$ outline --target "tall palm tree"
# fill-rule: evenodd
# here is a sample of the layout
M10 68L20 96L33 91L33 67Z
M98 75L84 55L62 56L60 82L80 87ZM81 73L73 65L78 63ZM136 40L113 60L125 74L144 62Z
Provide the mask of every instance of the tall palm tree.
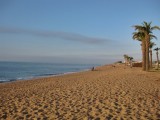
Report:
M133 39L136 40L140 41L141 43L142 57L142 70L145 71L146 69L146 49L145 40L145 36L143 32L134 32L133 35Z
M149 48L150 40L151 36L153 39L155 37L152 33L153 30L158 29L160 30L160 27L156 26L151 27L151 23L153 22L150 22L148 23L144 21L142 24L142 26L140 25L136 25L134 26L135 30L139 30L138 31L143 33L144 34L144 38L146 49L146 71L150 70L149 69Z
M158 48L153 49L156 51L157 61L157 70L159 67L159 59L158 52L160 49L160 48L156 47Z
M149 49L150 57L150 68L152 68L152 50L153 46L157 45L153 42L150 42L149 48L150 50Z

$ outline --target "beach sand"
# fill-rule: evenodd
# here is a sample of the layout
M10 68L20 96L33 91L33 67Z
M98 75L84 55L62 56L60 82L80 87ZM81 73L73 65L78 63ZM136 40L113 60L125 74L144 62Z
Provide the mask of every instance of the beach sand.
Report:
M127 67L123 65L115 65L115 68L111 65L107 65L105 66L97 67L95 71L88 71L58 76L45 78L41 78L33 80L19 81L8 83L0 83L0 119L11 120L21 120L25 119L32 120L98 120L160 120L160 72L145 72L141 71L141 68L133 68Z

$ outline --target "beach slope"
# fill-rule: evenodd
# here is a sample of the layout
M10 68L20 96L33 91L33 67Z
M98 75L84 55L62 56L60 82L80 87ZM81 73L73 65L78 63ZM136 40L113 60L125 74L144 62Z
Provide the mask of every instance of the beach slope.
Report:
M141 68L133 68L127 67L123 65L107 65L105 66L97 67L95 71L88 71L53 77L43 78L33 79L35 80L18 81L9 83L0 83L0 119L16 120L27 119L31 120L33 119L64 120L105 120L114 119L119 120L123 119L132 120L130 119L153 120L160 119L160 73L156 72L145 72L141 71Z

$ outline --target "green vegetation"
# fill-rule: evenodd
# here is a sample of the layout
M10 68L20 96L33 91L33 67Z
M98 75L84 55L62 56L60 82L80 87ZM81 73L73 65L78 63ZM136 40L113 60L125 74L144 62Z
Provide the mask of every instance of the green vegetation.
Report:
M129 55L124 54L123 57L124 55L124 59L125 65L130 65L132 68L133 57L127 56Z

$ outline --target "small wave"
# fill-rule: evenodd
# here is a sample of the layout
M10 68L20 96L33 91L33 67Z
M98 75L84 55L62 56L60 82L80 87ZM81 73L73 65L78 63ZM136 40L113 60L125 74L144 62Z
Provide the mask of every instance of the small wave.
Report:
M34 75L37 76L48 76L57 75L58 73L57 74L53 73L46 73L46 74Z
M0 79L0 83L11 82L16 81L16 79L12 79L8 80L9 79L3 80L5 79Z
M0 79L0 83L7 82L9 80Z

